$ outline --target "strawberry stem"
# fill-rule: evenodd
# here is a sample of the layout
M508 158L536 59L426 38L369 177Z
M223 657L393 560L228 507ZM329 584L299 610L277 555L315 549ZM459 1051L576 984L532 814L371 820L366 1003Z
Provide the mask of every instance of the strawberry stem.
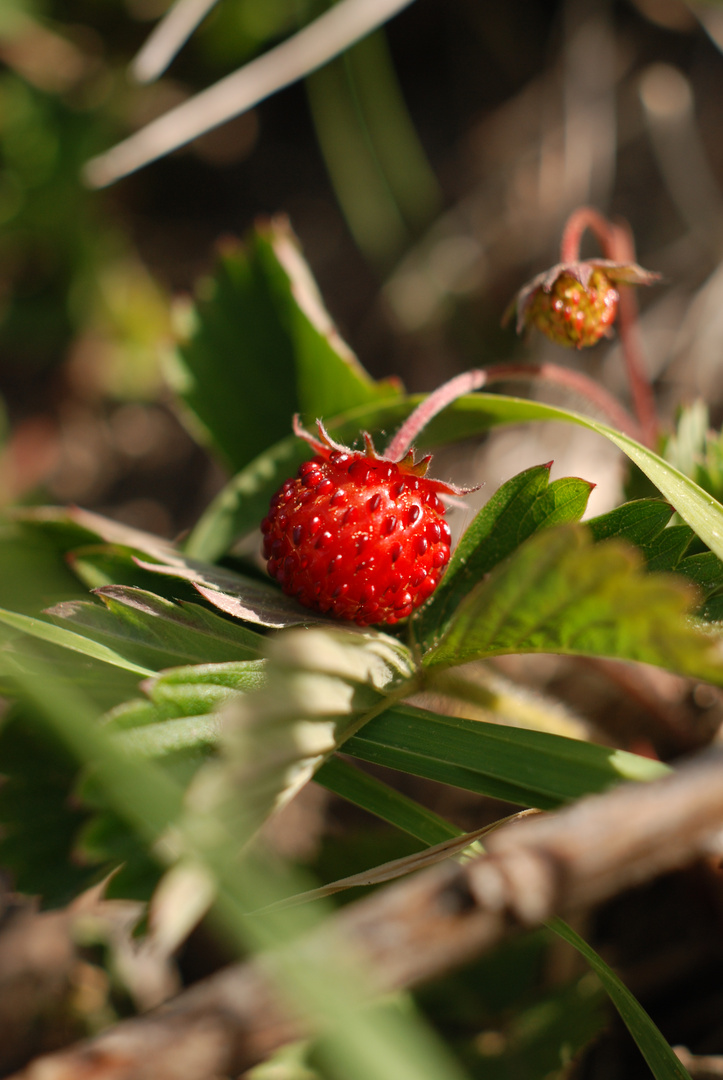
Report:
M387 460L398 461L408 452L419 434L434 416L458 398L483 386L487 380L487 373L480 369L473 369L453 378L428 395L410 415L392 438L383 456Z
M619 285L619 315L620 337L634 408L640 427L640 440L650 447L655 448L659 440L660 431L653 389L646 370L639 329L637 304L630 287ZM605 257L617 263L635 263L635 252L632 236L627 224L613 224L592 207L582 206L572 213L565 227L561 243L561 263L578 262L582 236L587 229L593 232Z
M579 249L583 234L588 228L594 234L599 243L604 256L610 259L616 259L613 253L614 243L613 234L616 227L593 207L583 206L573 212L567 222L562 236L560 262L565 263L576 262L580 261Z
M581 372L548 363L538 364L504 364L484 369L473 369L448 381L431 394L414 410L392 438L383 456L388 460L399 461L410 449L415 439L433 417L458 398L473 391L500 381L524 379L549 381L561 385L583 396L608 418L614 426L637 440L641 441L641 430L636 422L616 399L597 383Z
M596 382L581 372L549 363L539 364L513 364L501 365L487 369L487 383L491 384L507 380L540 380L563 386L584 397L606 416L613 426L637 440L641 442L641 430L636 421L619 402L614 396L610 394Z

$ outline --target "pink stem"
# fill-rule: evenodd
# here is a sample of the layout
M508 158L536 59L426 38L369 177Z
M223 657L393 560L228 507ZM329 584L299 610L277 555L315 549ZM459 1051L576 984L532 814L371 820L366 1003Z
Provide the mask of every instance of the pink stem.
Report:
M647 376L639 331L637 305L630 287L619 285L620 338L635 411L640 427L640 440L651 448L655 448L659 440L660 429L652 386ZM561 243L561 263L579 261L579 252L582 235L588 227L598 240L604 256L612 261L625 264L635 262L635 251L631 233L626 225L611 223L592 207L583 206L571 214L565 227Z
M560 262L579 262L579 252L582 236L587 229L593 232L606 258L614 259L612 252L614 226L595 209L584 205L573 212L567 222L562 236Z
M432 417L461 396L487 385L505 380L538 379L564 386L583 396L604 413L615 427L640 441L641 432L635 421L612 395L591 379L582 373L552 364L504 364L486 369L474 369L452 379L426 398L405 421L390 442L384 455L385 459L398 461L407 453L415 439Z
M635 420L614 397L592 379L580 372L549 363L541 364L520 364L500 365L487 370L488 384L509 380L541 380L563 386L584 397L606 416L615 427L639 441L641 433L638 425Z
M453 378L428 395L420 405L414 410L392 438L383 456L389 460L398 461L407 453L416 438L432 418L454 400L482 387L487 380L487 373L480 369L474 369Z
M639 326L637 300L631 287L620 285L619 316L620 337L635 410L642 432L642 441L654 450L659 443L660 429L653 389L647 374ZM611 259L618 262L627 263L636 261L632 235L626 224L613 226Z

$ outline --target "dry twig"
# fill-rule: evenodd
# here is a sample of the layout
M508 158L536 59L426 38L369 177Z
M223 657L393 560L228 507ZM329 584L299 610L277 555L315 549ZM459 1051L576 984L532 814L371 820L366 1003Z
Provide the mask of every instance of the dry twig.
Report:
M723 751L713 750L682 766L674 775L648 785L626 785L604 795L590 797L547 817L532 817L501 829L488 840L489 854L463 866L447 863L380 891L336 915L295 947L300 964L306 957L333 955L348 945L370 971L379 992L413 986L469 962L512 933L605 900L623 890L721 849L723 822ZM273 988L274 958L268 955L252 963L234 966L195 986L158 1011L120 1024L97 1038L32 1063L16 1080L192 1080L206 1080L218 1074L238 1074L285 1042L310 1030L310 1023L283 1012Z

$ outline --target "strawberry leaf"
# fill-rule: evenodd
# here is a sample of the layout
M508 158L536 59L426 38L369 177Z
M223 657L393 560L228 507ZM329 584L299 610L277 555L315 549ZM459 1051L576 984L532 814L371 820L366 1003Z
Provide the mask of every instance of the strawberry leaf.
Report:
M374 383L336 332L288 223L279 217L250 234L245 249L233 242L223 245L213 277L201 286L185 339L179 344L172 370L177 391L192 414L193 424L222 455L232 470L239 470L263 450L289 433L289 418L299 410L311 420L379 399L399 395L396 383Z
M723 665L714 653L715 641L685 620L693 596L680 582L658 575L640 573L641 558L634 549L614 541L596 544L583 526L562 526L531 537L511 557L494 569L461 603L443 635L423 659L426 667L449 666L506 653L545 652L598 656L646 662L714 682L723 683Z
M513 552L520 543L542 528L561 523L579 520L585 510L592 485L585 481L568 477L549 483L549 464L527 469L502 485L477 515L460 540L439 586L420 613L418 621L420 638L427 642L438 636L453 614L458 604L476 583L496 565Z
M723 586L723 564L713 552L702 552L691 555L685 555L696 534L688 525L668 526L674 508L661 500L645 499L625 504L599 517L590 519L586 523L596 541L614 538L626 539L640 548L648 570L682 574L696 585L706 599ZM708 618L708 605L704 605L699 613Z
M86 601L71 601L51 607L47 614L62 626L71 626L82 633L86 638L155 670L180 664L221 661L228 660L231 656L250 658L257 656L262 639L253 632L209 612L199 605L184 603L179 605L143 590L122 586L107 586L94 591L104 606Z

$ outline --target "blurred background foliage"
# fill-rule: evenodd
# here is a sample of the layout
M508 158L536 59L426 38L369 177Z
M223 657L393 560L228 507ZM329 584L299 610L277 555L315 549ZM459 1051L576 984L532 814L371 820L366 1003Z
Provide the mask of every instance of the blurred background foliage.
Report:
M78 178L84 161L281 40L324 6L298 0L226 0L216 5L162 78L145 87L128 78L128 65L167 6L162 0L6 0L0 14L0 388L4 404L0 498L73 500L170 537L189 526L223 480L220 472L188 439L170 404L160 369L173 333L170 298L182 317L182 298L211 267L215 242L228 234L242 235L260 215L288 212L334 318L375 377L398 372L412 389L427 389L458 369L518 355L537 361L560 351L538 339L522 343L498 325L509 298L528 275L553 261L561 223L573 207L586 201L632 222L641 262L663 273L669 285L645 300L643 326L648 356L669 414L681 397L705 396L716 428L721 420L716 363L723 344L723 149L723 10L676 0L512 0L504 4L463 0L453 5L421 0L316 74L103 192L89 191ZM615 341L584 356L564 357L624 393ZM499 465L499 478L530 462Z

